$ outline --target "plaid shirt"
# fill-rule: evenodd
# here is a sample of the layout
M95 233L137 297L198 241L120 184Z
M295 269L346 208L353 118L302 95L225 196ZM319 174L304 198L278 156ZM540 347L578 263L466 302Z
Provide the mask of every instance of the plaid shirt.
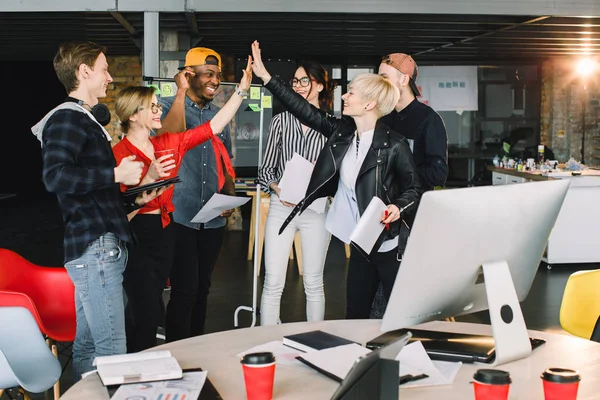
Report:
M133 235L130 229L118 184L114 182L114 170L116 163L110 144L99 125L84 113L72 110L59 110L52 115L44 127L42 136L43 180L47 190L56 194L59 202L65 225L64 241L65 263L81 257L88 245L105 233L113 233L126 242L133 243Z

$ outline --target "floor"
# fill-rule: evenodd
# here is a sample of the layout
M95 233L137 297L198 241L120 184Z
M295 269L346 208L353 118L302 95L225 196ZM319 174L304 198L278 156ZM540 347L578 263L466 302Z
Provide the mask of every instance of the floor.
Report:
M62 220L55 198L46 194L23 197L19 196L0 199L0 248L7 248L17 252L34 263L47 266L62 265ZM252 306L252 294L253 262L245 259L249 233L247 229L227 232L224 245L213 276L206 327L208 333L234 329L234 314L238 306ZM528 329L562 332L559 322L559 309L565 284L570 274L578 270L600 268L597 264L555 266L549 271L543 263L539 269L528 298L521 304ZM347 262L342 243L333 238L327 257L325 269L326 319L342 319L345 312L345 278ZM281 318L283 323L305 320L305 304L302 281L294 261L290 261L281 307ZM71 365L67 362L70 349L69 344L60 344L64 354L61 359L65 368L61 381L61 387L63 394L72 384ZM490 318L485 311L456 319L462 321L488 323ZM238 328L250 327L252 314L247 311L240 311ZM34 399L53 398L51 394L33 395ZM262 282L259 278L258 300ZM168 291L164 296L168 302Z

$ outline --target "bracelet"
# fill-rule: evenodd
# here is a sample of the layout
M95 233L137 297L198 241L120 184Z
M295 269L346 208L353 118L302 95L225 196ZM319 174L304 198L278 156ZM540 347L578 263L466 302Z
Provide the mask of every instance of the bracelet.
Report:
M246 91L242 91L238 84L235 88L235 92L240 96L242 97L246 97L248 96L248 92Z

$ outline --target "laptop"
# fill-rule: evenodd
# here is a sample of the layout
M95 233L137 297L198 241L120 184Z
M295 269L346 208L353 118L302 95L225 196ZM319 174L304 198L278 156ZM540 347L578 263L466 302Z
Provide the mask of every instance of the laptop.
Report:
M406 329L401 329L385 333L370 341L365 346L370 349L376 349L397 338L408 332L412 332L412 337L409 342L421 341L425 349L432 360L436 360L471 363L475 362L482 363L493 363L495 359L495 344L493 336L442 332L424 330ZM531 345L533 350L545 343L543 339L530 338Z

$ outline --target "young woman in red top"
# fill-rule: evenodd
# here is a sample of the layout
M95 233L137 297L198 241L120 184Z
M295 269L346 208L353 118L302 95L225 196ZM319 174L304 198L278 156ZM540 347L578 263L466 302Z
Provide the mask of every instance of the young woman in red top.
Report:
M121 159L132 155L144 164L141 185L176 176L182 159L186 151L210 139L216 155L221 158L216 167L219 173L219 185L223 187L226 172L233 177L234 173L228 154L223 144L215 135L221 132L234 116L250 86L252 74L251 57L235 92L214 118L204 124L181 133L164 133L158 136L151 136L149 131L160 129L162 111L152 87L127 87L119 93L116 100L116 113L126 136L112 149L118 164ZM127 348L128 353L141 351L156 345L156 332L164 317L164 307L162 295L171 269L175 239L171 213L175 210L172 200L174 188L170 187L154 200L127 215L138 242L130 251L123 284L128 300L126 308L126 326ZM155 153L162 150L170 150L172 154L155 157ZM186 70L186 75L181 75L184 80L195 73ZM121 184L122 192L130 187Z

